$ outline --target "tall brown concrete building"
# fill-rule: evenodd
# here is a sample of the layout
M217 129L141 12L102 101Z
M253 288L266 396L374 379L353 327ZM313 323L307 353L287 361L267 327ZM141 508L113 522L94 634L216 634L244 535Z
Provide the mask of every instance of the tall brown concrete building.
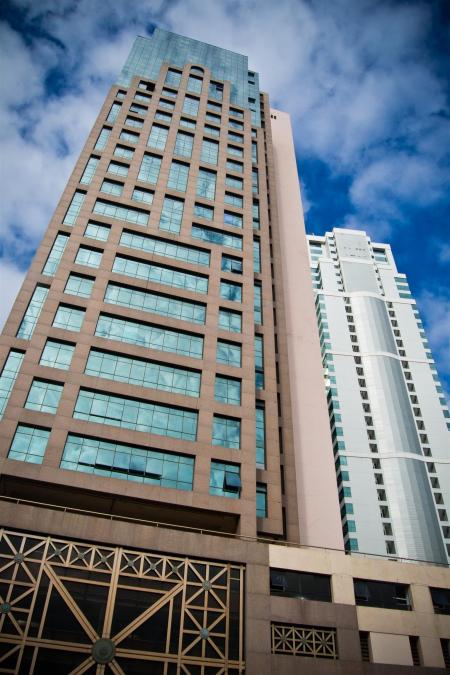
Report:
M144 673L212 675L245 673L372 673L441 671L449 660L450 600L448 569L344 554L342 533L315 312L289 116L271 108L244 56L157 29L151 38L137 38L117 84L111 88L58 205L13 308L1 339L0 415L1 427L0 656L0 673Z

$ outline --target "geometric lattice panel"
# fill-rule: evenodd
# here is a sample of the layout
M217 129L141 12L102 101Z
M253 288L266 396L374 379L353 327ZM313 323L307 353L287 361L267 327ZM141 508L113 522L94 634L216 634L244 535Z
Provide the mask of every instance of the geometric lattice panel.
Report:
M309 626L292 625L276 623L271 623L272 641L272 653L319 658L338 659L336 636L336 630L332 628L320 628Z
M0 673L41 675L80 674L153 675L235 675L244 673L243 613L244 566L91 544L0 529Z

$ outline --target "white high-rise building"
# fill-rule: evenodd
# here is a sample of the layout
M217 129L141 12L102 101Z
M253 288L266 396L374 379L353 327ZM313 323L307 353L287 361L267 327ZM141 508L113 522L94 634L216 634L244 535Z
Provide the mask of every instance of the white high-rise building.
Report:
M450 554L450 424L448 408L415 301L411 294L405 274L399 274L389 244L373 243L365 232L337 228L323 236L308 235L312 279L316 294L316 307L323 361L344 536L347 549L384 555L388 554L413 559L446 562Z

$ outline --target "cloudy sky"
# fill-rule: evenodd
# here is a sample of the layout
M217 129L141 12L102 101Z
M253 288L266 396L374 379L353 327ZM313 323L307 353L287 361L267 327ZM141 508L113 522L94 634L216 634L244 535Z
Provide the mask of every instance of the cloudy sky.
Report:
M373 239L391 243L401 272L406 272L426 324L439 370L450 390L450 243L448 214L450 166L450 119L449 104L450 54L450 3L446 0L192 0L3 0L0 25L1 78L0 131L2 148L1 177L4 190L0 220L0 325L5 319L28 266L110 84L114 82L136 34L149 35L155 25L249 55L249 66L261 73L261 87L270 93L273 106L287 110L292 116L308 231L319 234L337 225L368 229Z

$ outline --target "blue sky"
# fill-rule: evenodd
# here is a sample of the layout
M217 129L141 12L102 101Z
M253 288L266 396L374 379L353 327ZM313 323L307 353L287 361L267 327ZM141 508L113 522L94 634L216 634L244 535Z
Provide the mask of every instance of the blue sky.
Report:
M308 231L319 234L336 226L367 229L373 239L391 243L400 271L406 273L422 313L444 386L450 390L450 242L448 216L450 175L450 122L449 99L450 51L450 3L446 1L332 0L217 0L208 3L203 0L113 0L3 0L0 27L0 46L2 65L0 132L3 152L1 172L4 188L0 218L0 272L2 283L0 323L5 319L24 275L110 84L114 82L136 34L146 35L155 25L249 55L249 66L261 73L261 88L270 93L272 104L291 113Z

